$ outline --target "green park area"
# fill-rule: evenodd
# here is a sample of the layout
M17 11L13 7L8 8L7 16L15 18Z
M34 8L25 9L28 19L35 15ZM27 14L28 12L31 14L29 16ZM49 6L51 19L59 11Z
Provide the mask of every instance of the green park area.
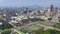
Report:
M60 29L60 23L57 23L53 25L53 27L58 28Z
M44 31L41 27L40 29L31 31L32 32L26 32L29 34L60 34L60 31L54 30L49 29ZM24 32L17 29L14 29L14 31L20 34L25 34L27 33L22 33ZM12 32L10 31L5 31L0 34L10 34Z
M2 25L0 25L0 30L9 29L14 27L12 26L7 22L3 20L0 20L1 23L2 21Z
M48 30L44 31L44 34L60 34L60 31L54 30Z
M40 29L30 32L30 34L60 34L60 31L55 30L51 30L49 29L44 31L43 29Z

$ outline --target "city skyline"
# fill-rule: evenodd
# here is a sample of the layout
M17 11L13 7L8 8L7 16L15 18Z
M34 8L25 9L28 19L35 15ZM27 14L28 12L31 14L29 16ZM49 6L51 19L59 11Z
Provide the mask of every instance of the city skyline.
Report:
M38 6L47 7L51 5L52 3L54 6L58 6L59 8L60 4L60 2L59 4L60 0L53 0L53 4L51 1L52 0L0 0L0 8L2 6L3 7L7 7L5 6L11 7L15 7L28 6L33 6L37 5Z

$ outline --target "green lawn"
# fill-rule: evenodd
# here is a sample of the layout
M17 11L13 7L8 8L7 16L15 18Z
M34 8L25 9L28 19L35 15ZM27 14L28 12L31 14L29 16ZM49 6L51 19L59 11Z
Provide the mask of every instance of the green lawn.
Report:
M32 25L27 28L30 28L32 30L37 30L41 28L41 27L36 25Z

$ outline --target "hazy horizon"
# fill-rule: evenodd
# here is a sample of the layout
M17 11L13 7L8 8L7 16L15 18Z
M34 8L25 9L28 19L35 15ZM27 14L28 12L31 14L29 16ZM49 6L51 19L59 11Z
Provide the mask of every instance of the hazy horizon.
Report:
M51 5L52 3L54 6L58 6L59 8L60 4L60 0L53 0L53 4L51 1L52 0L0 0L0 7L8 7L6 6L11 7L15 7L28 6L35 6L33 5L40 6L47 7Z

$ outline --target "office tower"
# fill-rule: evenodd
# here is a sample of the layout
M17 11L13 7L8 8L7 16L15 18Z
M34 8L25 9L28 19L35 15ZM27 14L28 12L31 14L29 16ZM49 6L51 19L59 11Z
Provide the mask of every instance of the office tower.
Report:
M50 7L50 16L53 17L54 15L54 6L52 4Z
M29 11L27 6L26 8L27 13L28 23L29 21Z
M54 11L54 7L55 6L51 5L50 10L52 13Z

